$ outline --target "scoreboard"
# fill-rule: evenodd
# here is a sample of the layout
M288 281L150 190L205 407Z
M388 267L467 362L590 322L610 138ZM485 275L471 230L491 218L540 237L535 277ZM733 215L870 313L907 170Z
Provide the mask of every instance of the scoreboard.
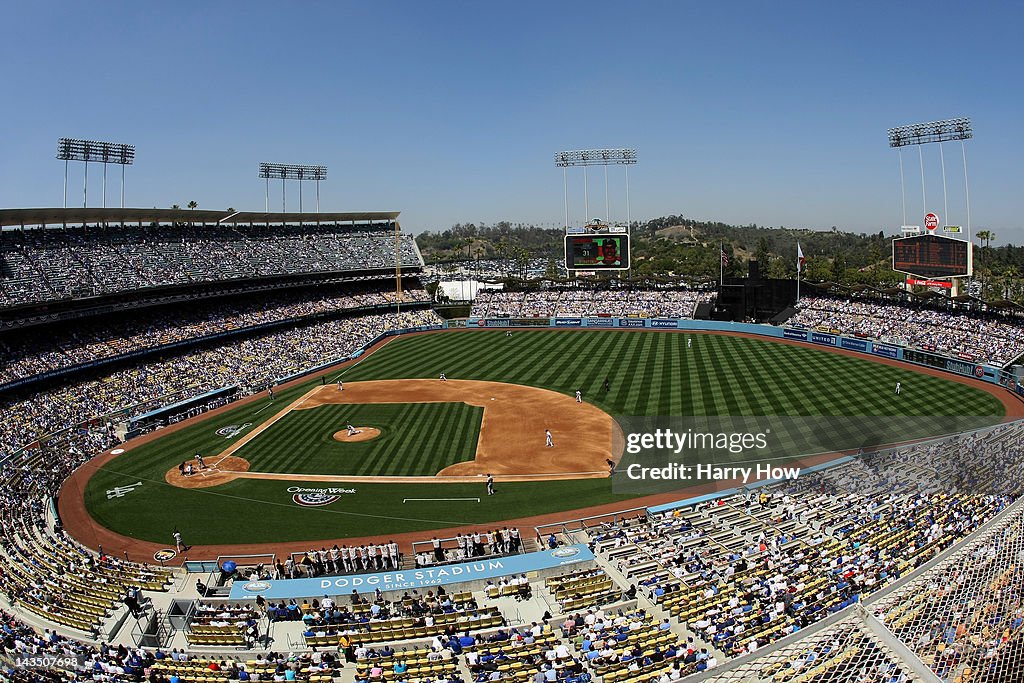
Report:
M973 269L973 252L971 243L967 241L930 234L894 239L892 244L893 252L893 270L922 278L935 279L971 276Z
M630 243L628 233L592 233L590 234L566 234L565 239L565 262L567 270L583 270L596 271L625 270L630 268Z

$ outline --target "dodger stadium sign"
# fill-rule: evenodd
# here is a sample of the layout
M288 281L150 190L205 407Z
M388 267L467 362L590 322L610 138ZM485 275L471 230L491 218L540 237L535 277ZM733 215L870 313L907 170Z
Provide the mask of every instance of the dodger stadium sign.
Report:
M586 545L579 544L555 549L487 560L409 570L309 579L274 580L255 582L235 582L231 587L230 600L252 599L258 593L268 599L283 599L356 592L371 592L378 588L383 591L418 589L430 586L489 579L511 574L522 574L596 559Z

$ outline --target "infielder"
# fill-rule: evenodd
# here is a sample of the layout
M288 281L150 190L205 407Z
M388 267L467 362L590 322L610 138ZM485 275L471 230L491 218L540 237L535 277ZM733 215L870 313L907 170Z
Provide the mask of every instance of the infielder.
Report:
M551 430L546 429L545 432L546 447L554 447Z
M343 391L343 382L340 378L337 382L337 388L339 391Z
M582 394L580 389L575 390L575 399L577 403L582 403Z
M347 432L350 437L361 433L361 430L356 429L352 424L347 424Z
M446 382L448 381L445 373L442 372L439 377L439 380L442 382Z

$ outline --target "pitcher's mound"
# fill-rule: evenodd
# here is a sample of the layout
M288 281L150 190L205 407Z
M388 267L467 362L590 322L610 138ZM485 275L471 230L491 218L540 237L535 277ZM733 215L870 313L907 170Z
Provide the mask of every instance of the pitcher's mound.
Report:
M348 443L364 442L375 439L379 437L381 433L378 428L360 426L355 428L360 432L350 436L347 429L336 432L332 437L339 442Z

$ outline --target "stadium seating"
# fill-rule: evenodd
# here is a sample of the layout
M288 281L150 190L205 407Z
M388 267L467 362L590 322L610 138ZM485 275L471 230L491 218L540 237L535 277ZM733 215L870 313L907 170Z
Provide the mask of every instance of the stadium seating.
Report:
M576 317L602 315L621 317L633 316L650 317L692 318L698 304L711 301L715 298L715 291L673 290L552 290L533 292L507 292L499 290L480 290L470 315L483 318L492 317Z
M865 336L904 346L925 347L953 356L964 354L969 358L1003 365L1024 354L1024 317L972 312L965 309L949 310L868 298L846 299L823 297L806 297L801 299L799 312L788 320L786 324L833 329L847 334Z
M380 280L256 295L204 303L194 303L133 312L131 316L106 317L83 321L71 328L65 325L19 330L0 336L0 387L49 373L72 370L85 365L178 344L200 341L215 335L234 334L262 326L292 322L317 317L334 316L359 309L392 304L398 299L389 284ZM426 291L414 286L405 288L402 301L407 304L429 301Z
M309 273L338 272L394 267L395 236L384 226L305 225L301 226L163 226L155 227L108 227L30 229L0 232L0 307L122 293L151 287L223 282L237 279ZM411 235L404 235L400 244L402 265L422 266Z

